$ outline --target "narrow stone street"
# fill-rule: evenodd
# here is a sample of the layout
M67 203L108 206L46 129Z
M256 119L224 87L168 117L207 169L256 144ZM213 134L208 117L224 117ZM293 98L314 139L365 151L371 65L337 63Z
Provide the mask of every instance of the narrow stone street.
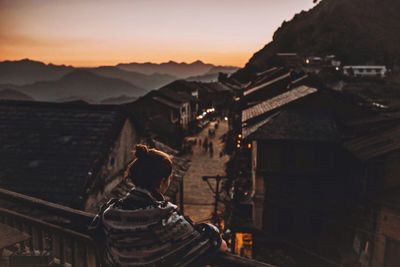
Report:
M226 154L220 157L220 152L223 150L224 144L219 138L228 131L228 125L226 121L221 121L214 137L210 138L208 136L208 131L211 124L204 128L196 137L198 141L197 145L193 145L193 153L191 165L184 178L184 211L185 215L189 216L193 221L198 222L210 221L214 206L214 195L205 181L201 177L206 176L225 175L225 164L229 158ZM204 151L203 144L206 137L208 137L208 141L213 143L214 152L211 158L209 151ZM211 183L215 189L215 181L211 181ZM199 145L200 138L202 143Z

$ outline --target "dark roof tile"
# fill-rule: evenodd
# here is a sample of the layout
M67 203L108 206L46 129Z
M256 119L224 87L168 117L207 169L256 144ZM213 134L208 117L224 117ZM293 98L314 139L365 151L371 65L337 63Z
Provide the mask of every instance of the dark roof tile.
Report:
M299 111L285 110L273 115L266 120L264 120L262 125L256 125L259 127L249 135L248 139L265 140L290 140L324 142L339 142L339 135L336 128L336 124L332 118L326 114L320 113L303 112Z
M0 103L0 186L18 192L50 201L67 205L79 205L81 197L84 197L85 186L91 176L91 172L93 176L102 160L108 154L126 119L126 114L120 107L108 105L93 105L6 101Z

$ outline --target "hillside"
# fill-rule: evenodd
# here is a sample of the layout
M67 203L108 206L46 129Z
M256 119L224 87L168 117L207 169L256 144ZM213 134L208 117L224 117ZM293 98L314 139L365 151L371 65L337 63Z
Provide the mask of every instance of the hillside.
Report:
M77 68L70 66L47 64L41 62L24 59L25 60L13 61L6 61L0 62L0 84L26 85L41 81L55 81L72 72L79 69L83 69L104 77L115 78L123 80L133 84L141 88L152 89L160 87L172 81L177 79L177 77L169 75L155 73L151 75L142 74L142 73L126 71L114 66L107 66L88 68Z
M109 98L105 99L102 102L101 100L101 104L124 104L133 102L137 100L137 97L130 97L123 95L122 96Z
M124 70L137 72L149 75L156 73L163 74L171 75L177 77L181 79L187 78L193 76L198 76L206 74L211 70L217 68L217 70L223 72L227 71L227 72L236 67L226 66L215 66L211 64L206 64L199 60L191 63L179 63L172 61L167 62L159 64L151 63L132 63L118 64L117 67Z
M128 82L117 79L99 76L84 70L76 70L55 81L44 81L38 82L28 85L21 86L15 89L19 91L30 95L37 100L46 101L66 101L66 99L89 99L96 102L99 102L107 98L116 97L123 95L130 96L139 96L145 94L146 90L137 87Z
M0 89L0 100L9 100L28 101L33 101L35 100L31 97L27 95L12 89Z
M177 77L166 74L162 74L156 73L149 75L144 74L137 72L132 71L128 71L111 66L101 66L103 67L91 68L87 68L86 70L98 75L111 78L115 78L123 80L131 83L141 88L149 89L149 90L153 89L158 88L171 82L177 79Z
M40 62L27 59L16 61L6 61L0 62L0 84L8 84L21 86L43 81L55 81L72 72L81 69L103 77L118 79L131 83L137 87L145 89L149 91L163 86L175 80L192 76L193 80L208 81L215 80L219 72L232 73L238 69L235 67L215 66L211 64L206 64L200 61L197 61L190 64L171 62L159 64L149 63L138 63L120 64L116 66L105 66L86 68L77 68L70 66L47 64Z
M37 61L33 61L28 59L16 61L6 61L0 62L0 84L5 84L24 85L33 83L39 81L47 81L56 80L73 71L75 69L70 66L59 65L47 64Z
M240 68L234 67L217 67L219 66L211 68L207 73L206 73L202 75L192 76L185 79L185 80L189 81L206 82L214 82L218 81L219 73L222 72L227 74L231 74L238 70Z
M278 52L295 52L305 55L320 55L335 54L346 64L385 64L391 67L400 65L400 1L396 0L321 0L311 11L298 13L291 21L283 23L273 36L273 41L256 53L252 57L243 69L234 74L235 78L244 82L250 73L263 70L269 66L269 59Z

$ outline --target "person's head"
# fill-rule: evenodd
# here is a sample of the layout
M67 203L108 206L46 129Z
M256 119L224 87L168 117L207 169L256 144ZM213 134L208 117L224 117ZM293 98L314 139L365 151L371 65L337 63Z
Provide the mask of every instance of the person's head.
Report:
M160 192L165 193L170 183L172 174L172 163L171 159L169 155L161 151L154 149L150 149L144 145L136 145L135 152L135 159L128 167L126 174L126 178L130 178L136 186L141 187L150 191L154 191L155 190Z

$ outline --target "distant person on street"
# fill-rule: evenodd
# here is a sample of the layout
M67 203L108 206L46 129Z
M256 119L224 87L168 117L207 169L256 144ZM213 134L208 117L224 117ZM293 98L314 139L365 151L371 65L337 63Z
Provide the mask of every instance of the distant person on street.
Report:
M164 195L170 185L172 177L172 162L170 156L161 151L150 149L143 145L137 145L135 154L136 158L128 167L126 174L126 179L130 179L135 185L127 195L119 199L113 199L103 206L91 224L90 229L93 238L96 242L100 254L104 259L104 266L202 266L219 250L226 251L226 243L221 239L218 229L210 224L194 224L179 213L177 206L165 200Z
M208 139L206 136L203 143L203 148L206 153L208 150L209 142L208 144Z
M211 140L209 144L209 149L210 157L213 157L214 150L213 146L213 142Z

